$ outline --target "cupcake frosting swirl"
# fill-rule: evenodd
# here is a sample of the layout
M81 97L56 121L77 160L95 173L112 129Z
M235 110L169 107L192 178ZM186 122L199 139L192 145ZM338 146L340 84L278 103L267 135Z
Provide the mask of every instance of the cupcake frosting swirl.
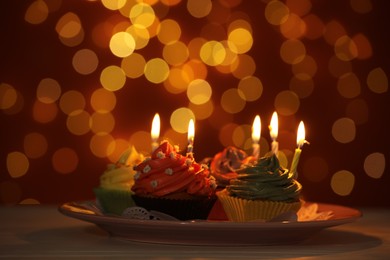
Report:
M132 146L123 153L119 159L115 164L108 164L107 168L100 178L100 187L107 189L123 190L130 191L131 186L133 186L134 182L134 174L136 173L133 168L134 166L138 164L144 160L144 156L136 151L136 149Z
M300 183L294 179L292 174L288 170L281 167L276 156L272 155L273 156L260 158L257 162L251 165L247 165L242 169L237 171L238 174L237 179L231 180L230 185L226 188L231 195L246 199L257 199L277 201L295 201L299 200L300 191L302 187Z
M231 179L237 178L237 170L240 169L243 164L247 163L250 158L244 151L236 148L232 146L228 146L222 151L216 154L211 161L210 166L210 171L212 175L216 178L218 185L225 186L228 184Z
M152 154L151 157L146 158L143 162L134 167L137 172L134 177L135 182L131 190L137 195L150 195L159 197L175 193L185 192L191 195L208 197L212 195L216 187L215 180L213 177L209 177L209 173L208 169L197 163L195 161L192 156L185 156L178 154L176 149L165 140Z

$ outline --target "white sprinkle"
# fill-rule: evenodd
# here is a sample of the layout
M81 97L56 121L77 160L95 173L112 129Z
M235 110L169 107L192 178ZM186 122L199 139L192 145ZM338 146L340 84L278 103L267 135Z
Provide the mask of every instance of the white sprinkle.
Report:
M150 183L153 188L156 188L158 185L158 181L156 180L152 180Z
M148 165L146 165L142 171L144 172L142 173L148 173L151 169L152 168Z
M174 152L171 152L170 154L170 158L173 159L175 159L176 156Z
M173 173L173 172L172 168L168 168L165 170L165 174L170 175L174 174Z
M193 160L188 158L186 160L186 165L188 166L192 165Z
M146 157L143 162L147 162L151 160L151 157Z
M164 158L165 158L165 154L161 151L160 150L157 154L157 157L161 159Z
M141 174L141 172L137 171L135 175L134 176L135 181L136 180L139 179L139 178Z
M204 164L201 164L201 167L204 169L209 169L208 165Z
M194 170L194 168L193 167L189 167L188 171L191 172L195 171Z

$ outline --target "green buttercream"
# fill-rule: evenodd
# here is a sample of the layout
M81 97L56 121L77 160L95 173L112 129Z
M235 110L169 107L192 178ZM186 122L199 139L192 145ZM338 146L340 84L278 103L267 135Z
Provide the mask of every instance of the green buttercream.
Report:
M301 188L302 188L301 184L293 178L293 174L290 174L288 170L281 167L276 156L272 155L273 156L260 158L258 161L251 165L245 165L245 167L237 171L238 175L237 179L231 180L227 189L230 195L239 197L245 199L257 199L277 201L283 201L287 202L292 201L298 201Z

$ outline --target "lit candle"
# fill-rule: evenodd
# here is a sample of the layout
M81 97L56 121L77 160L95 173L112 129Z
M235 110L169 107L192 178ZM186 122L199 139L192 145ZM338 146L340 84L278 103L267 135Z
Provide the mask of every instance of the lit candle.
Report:
M276 112L274 112L272 116L269 128L270 130L270 135L272 139L273 140L271 145L272 149L272 153L276 155L277 157L278 149L278 143L276 140L276 139L278 135L278 117Z
M194 123L193 119L190 119L188 127L188 138L187 155L191 157L192 157L193 153L193 149L194 137L195 130Z
M295 151L290 171L294 178L297 179L298 175L297 171L297 167L301 152L301 148L305 142L306 144L307 142L305 139L305 132L304 123L301 121L298 127L297 136L297 147L295 150Z
M253 123L252 130L252 137L253 145L252 143L253 151L253 157L256 159L258 159L260 150L259 139L260 141L261 131L261 123L259 115L256 115L256 116Z
M152 144L152 151L154 151L158 146L158 140L160 133L160 118L158 113L156 113L153 119L152 124L151 132Z

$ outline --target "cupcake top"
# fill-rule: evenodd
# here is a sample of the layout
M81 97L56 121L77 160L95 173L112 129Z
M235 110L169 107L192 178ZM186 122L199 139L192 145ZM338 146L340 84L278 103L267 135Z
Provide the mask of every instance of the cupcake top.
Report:
M230 180L237 178L237 173L236 171L240 169L242 165L248 163L252 158L247 155L245 151L239 149L232 146L227 146L223 151L216 154L212 159L210 165L210 169L211 175L215 177L218 185L225 187L224 186L228 185Z
M238 174L237 179L231 181L229 186L226 187L230 195L245 199L254 200L260 199L261 200L282 201L287 202L294 201L298 201L301 188L302 188L301 184L293 178L293 175L288 170L281 167L276 156L274 155L268 157L263 157L253 164L248 164L242 169L237 171Z
M108 189L123 190L130 191L130 190L134 183L134 176L136 172L133 167L138 164L144 160L144 156L136 151L136 149L132 146L123 153L115 164L109 164L104 172L100 178L100 187L103 188Z
M152 153L151 157L146 158L143 162L134 167L137 172L134 177L135 182L131 190L137 195L150 195L158 197L184 192L185 192L191 195L209 197L213 195L216 187L215 180L212 176L210 178L208 169L200 164L196 163L192 156L184 156L178 153L177 149L166 141L163 141L157 149Z

